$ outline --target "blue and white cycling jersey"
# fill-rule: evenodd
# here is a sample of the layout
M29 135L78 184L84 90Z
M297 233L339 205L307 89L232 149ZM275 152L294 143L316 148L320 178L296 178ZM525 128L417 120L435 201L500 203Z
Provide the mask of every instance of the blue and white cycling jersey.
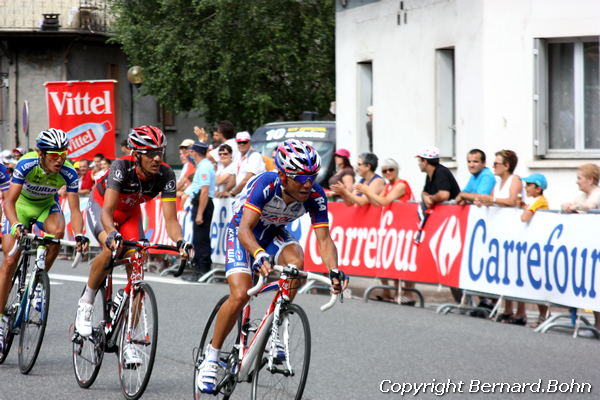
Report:
M0 191L7 191L10 185L10 180L11 178L9 173L5 165L0 163Z
M239 226L244 208L260 214L260 219L253 232L258 242L263 244L271 240L287 225L308 212L311 218L311 222L314 229L329 226L327 207L327 199L323 189L319 184L314 183L308 200L304 202L295 202L286 205L283 199L281 182L277 172L269 171L255 176L249 181L234 205L233 216L230 226L235 227Z

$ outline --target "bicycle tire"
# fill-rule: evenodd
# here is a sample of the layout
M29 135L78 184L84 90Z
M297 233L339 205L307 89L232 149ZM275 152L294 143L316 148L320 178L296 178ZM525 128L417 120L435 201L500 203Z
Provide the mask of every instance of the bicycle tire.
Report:
M105 287L101 287L97 292L94 301L94 312L92 318L92 335L89 337L83 337L77 334L72 340L72 361L75 377L78 384L81 388L89 388L95 381L101 367L104 355L105 335L103 321L107 321L108 317L106 311Z
M280 339L285 343L286 328L289 342L287 357L295 374L286 377L283 373L273 373L267 370L268 352L263 351L264 356L257 359L257 364L253 373L251 397L252 400L265 399L301 399L304 391L310 363L311 339L309 322L305 312L299 305L289 304L282 312L282 323L279 329ZM276 366L280 370L289 370L285 366L287 360ZM268 340L264 345L268 346Z
M17 311L18 311L20 302L19 294L19 290L21 278L21 265L16 270L12 280L12 285L7 300L4 313L8 318L7 322L0 319L0 324L5 333L4 344L0 353L0 364L3 363L8 355L11 348L14 336L14 332L13 328Z
M223 382L224 378L230 373L228 385L224 386L220 392L225 400L229 398L235 388L236 381L232 373L232 362L237 364L238 357L234 347L239 341L241 330L241 312L236 325L236 335L229 334L223 343L219 359L219 368L217 374L217 383ZM212 339L217 315L222 305L230 296L225 294L217 303L213 309L204 328L198 348L195 348L193 356L194 360L193 391L195 400L210 399L215 399L215 394L204 393L200 392L197 387L196 382L200 365L204 358L204 351L209 340Z
M33 287L34 291L39 289L41 293L41 302L38 310L33 294L28 293L30 299L26 304L27 309L22 319L18 353L19 368L22 374L28 374L34 366L40 351L42 345L49 313L50 297L50 281L47 272L41 270L35 271Z
M118 369L121 386L124 397L129 400L136 400L142 396L149 381L152 371L156 352L158 329L158 315L156 299L152 289L147 283L141 283L134 296L132 309L135 313L135 307L140 307L138 315L132 315L132 322L131 341L134 342L141 354L142 363L133 367L125 365L124 352L125 346L128 342L128 318L130 297L123 306L124 311L122 325L119 332Z

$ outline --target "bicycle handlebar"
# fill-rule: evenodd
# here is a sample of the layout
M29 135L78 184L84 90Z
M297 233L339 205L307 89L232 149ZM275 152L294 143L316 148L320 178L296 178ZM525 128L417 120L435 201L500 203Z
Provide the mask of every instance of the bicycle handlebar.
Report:
M318 274L306 271L299 270L294 267L289 267L278 265L274 265L273 270L283 273L293 278L305 278L309 280L316 280L331 287L331 281L328 277ZM267 279L267 276L260 275L258 283L246 292L249 296L253 296L257 294L265 283ZM337 299L338 295L332 293L329 301L320 307L320 311L325 311L333 307Z
M46 244L53 244L71 247L77 247L77 241L72 241L47 237L38 236L33 233L28 233L23 235L28 238L36 241L40 241ZM21 246L20 240L17 240L12 248L8 254L10 257L14 256ZM79 251L77 254L71 266L74 268L76 267L80 260L82 255Z
M118 250L121 244L128 247L133 247L149 249L164 250L171 251L179 253L178 247L168 245L160 244L153 244L146 241L140 241L118 240L117 243L116 250L112 250L112 256L110 261L106 268L108 270L112 269L117 255ZM182 259L178 270L174 273L174 277L178 277L182 275L183 271L189 260Z

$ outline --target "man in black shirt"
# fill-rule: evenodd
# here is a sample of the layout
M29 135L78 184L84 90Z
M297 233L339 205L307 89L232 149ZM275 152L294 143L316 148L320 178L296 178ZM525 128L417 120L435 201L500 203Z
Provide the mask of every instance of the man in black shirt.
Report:
M421 149L417 155L419 168L423 172L427 174L425 183L421 197L427 209L430 209L437 204L454 199L460 193L460 189L454 177L448 168L439 163L439 149L434 146L429 146Z

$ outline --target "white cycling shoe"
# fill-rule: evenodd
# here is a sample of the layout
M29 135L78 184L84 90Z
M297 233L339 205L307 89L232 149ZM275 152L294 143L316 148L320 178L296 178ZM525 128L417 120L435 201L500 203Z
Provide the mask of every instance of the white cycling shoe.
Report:
M81 336L88 337L92 334L92 317L94 309L94 306L79 300L77 314L76 318L75 325L76 330Z
M139 366L143 363L143 355L136 344L132 343L126 343L124 346L123 356L124 358L124 365L126 369L132 369Z
M217 381L217 377L218 365L216 361L204 360L201 364L199 369L196 383L198 388L200 392L205 393L211 394L215 392Z

